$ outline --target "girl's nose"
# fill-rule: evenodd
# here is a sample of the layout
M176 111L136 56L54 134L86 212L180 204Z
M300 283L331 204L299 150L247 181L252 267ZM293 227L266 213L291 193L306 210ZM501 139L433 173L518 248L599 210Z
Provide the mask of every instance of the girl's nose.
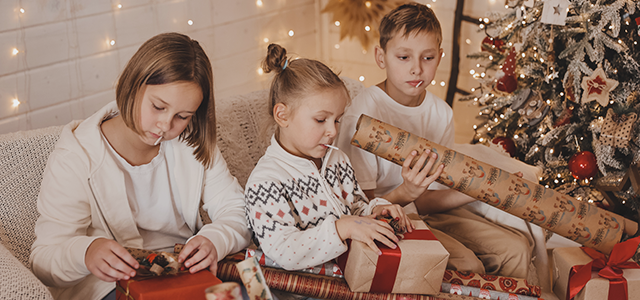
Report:
M170 120L166 120L166 118L160 118L157 123L157 127L164 132L170 131L169 130L171 126L171 122Z
M334 125L329 125L327 130L326 131L326 135L329 137L335 137L337 133L338 128L338 124L334 123L332 124Z

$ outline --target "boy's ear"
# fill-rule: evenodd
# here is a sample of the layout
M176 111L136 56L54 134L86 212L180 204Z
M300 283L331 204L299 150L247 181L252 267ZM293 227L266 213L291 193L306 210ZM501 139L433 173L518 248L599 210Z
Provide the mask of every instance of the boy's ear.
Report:
M377 45L374 50L374 55L376 63L380 69L385 69L386 65L384 54L385 54L383 49L378 45Z
M285 128L288 127L289 119L288 121L289 113L289 108L283 103L276 103L273 109L273 114L275 122L281 127Z

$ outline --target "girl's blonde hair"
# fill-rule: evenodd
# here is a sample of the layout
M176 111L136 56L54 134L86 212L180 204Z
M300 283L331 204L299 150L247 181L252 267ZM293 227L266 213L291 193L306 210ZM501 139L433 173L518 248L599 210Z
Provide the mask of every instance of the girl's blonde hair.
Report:
M289 58L285 49L277 44L270 44L268 47L267 55L262 64L262 68L264 72L268 73L272 71L276 73L271 84L268 100L270 104L270 109L269 113L273 116L273 108L278 103L282 103L286 105L294 111L299 104L297 100L316 92L326 89L342 88L349 95L348 91L344 83L329 67L318 61L304 58L296 59Z
M185 35L177 33L163 33L153 37L143 44L128 62L117 83L116 92L116 99L119 110L125 124L139 134L143 134L139 127L140 117L140 104L142 97L140 90L143 85L159 85L182 81L195 83L199 85L202 91L203 97L202 101L185 130L178 136L194 149L193 155L207 168L212 165L216 140L216 129L213 84L213 74L210 61L198 42Z

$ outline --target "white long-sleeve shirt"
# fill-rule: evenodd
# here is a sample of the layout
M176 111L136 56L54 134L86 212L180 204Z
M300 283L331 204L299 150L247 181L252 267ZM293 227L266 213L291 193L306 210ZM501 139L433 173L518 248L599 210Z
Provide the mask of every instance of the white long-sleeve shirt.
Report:
M334 259L347 250L347 246L338 235L335 223L342 215L369 215L376 205L391 203L379 197L369 202L355 180L355 175L348 158L342 151L329 149L319 170L311 160L292 155L282 148L272 136L271 144L250 175L245 188L245 200L248 219L265 255L287 270L295 270L315 266Z
M116 284L101 281L87 269L84 259L87 248L97 238L113 239L123 246L141 248L145 243L138 229L128 198L125 183L125 176L101 135L100 125L105 118L117 110L116 103L112 102L84 121L71 123L65 126L45 168L37 205L40 216L35 226L36 237L30 258L31 267L35 275L51 289L56 298L69 299L101 299L114 288ZM193 148L175 138L166 142L171 144L172 154L165 157L172 180L171 187L176 189L174 201L182 222L188 226L192 233L206 237L215 245L219 260L228 254L239 251L249 244L250 232L247 227L242 190L237 181L230 173L220 151L216 148L212 167L206 170L193 154ZM201 199L213 223L203 226L198 213Z

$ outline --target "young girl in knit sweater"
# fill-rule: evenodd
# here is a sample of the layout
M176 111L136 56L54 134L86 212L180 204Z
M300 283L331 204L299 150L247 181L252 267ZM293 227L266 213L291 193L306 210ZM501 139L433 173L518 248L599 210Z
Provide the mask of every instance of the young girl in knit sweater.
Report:
M354 172L347 156L341 151L331 145L336 137L339 121L349 100L348 92L342 80L326 66L318 61L306 59L287 59L285 48L271 43L263 67L264 72L276 72L269 93L271 112L277 126L270 145L249 177L245 190L246 208L249 222L264 253L285 269L294 270L315 266L333 259L348 250L345 240L350 239L364 242L376 252L381 253L374 240L396 249L397 238L388 223L374 219L378 215L389 215L399 220L399 224L410 232L413 228L400 206L392 204L381 198L368 200L356 182Z

